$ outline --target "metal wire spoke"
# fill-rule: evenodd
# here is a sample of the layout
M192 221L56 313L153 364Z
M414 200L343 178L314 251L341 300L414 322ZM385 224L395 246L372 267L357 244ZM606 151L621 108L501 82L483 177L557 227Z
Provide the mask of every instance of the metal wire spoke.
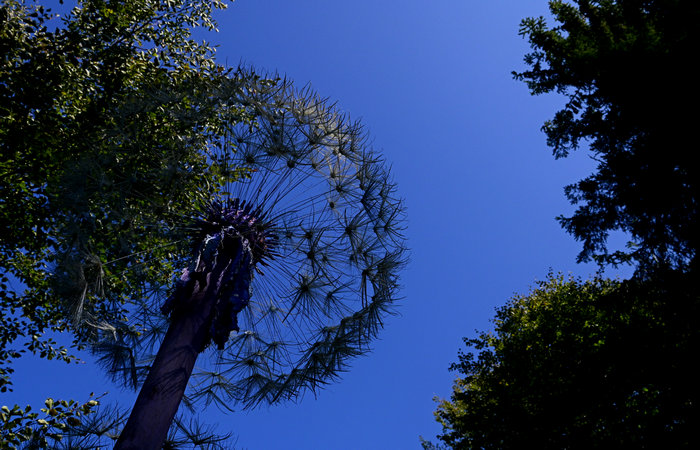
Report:
M191 241L190 261L182 261L181 270L166 302L159 294L121 307L130 318L121 324L109 325L111 330L140 328L138 336L129 335L128 356L113 364L116 372L129 373L135 385L145 373L132 368L149 366L155 343L165 326L142 312L160 309L171 315L214 266L219 267L218 292L211 323L211 338L215 340L197 360L184 403L191 406L197 398L229 408L236 402L250 408L259 403L293 399L309 388L313 391L338 377L351 358L368 351L371 339L377 334L398 295L398 274L407 261L403 233L405 218L403 205L383 159L372 151L361 126L307 88L298 92L287 80L272 84L244 74L223 87L216 95L227 97L227 102L254 118L253 123L233 122L210 147L206 158L219 173L237 174L203 204L201 217L183 220L182 229ZM233 238L240 251L225 269L220 263ZM111 336L102 331L103 341L116 343L118 332Z

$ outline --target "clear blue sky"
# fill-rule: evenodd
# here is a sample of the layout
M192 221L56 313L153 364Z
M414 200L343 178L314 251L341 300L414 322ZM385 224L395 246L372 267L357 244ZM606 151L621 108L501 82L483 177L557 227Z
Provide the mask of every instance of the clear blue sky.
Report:
M522 69L527 43L517 35L520 19L546 14L546 0L448 0L420 1L238 0L219 16L220 33L206 38L219 45L219 60L233 66L243 63L283 74L301 86L310 83L317 92L332 99L354 118L361 118L373 138L374 146L393 164L393 172L408 209L408 232L411 262L403 277L399 316L390 318L370 354L355 360L343 379L315 396L307 394L300 402L225 415L214 408L202 416L238 437L237 449L419 449L419 434L431 440L441 430L433 420L434 396L449 396L454 375L446 369L455 360L463 338L490 327L495 308L505 303L514 293L526 293L535 280L546 278L549 269L589 277L596 267L574 263L579 245L559 228L555 216L573 211L563 196L563 187L591 172L593 164L584 153L555 162L539 128L562 104L556 96L531 97L524 84L512 80L511 71ZM85 365L68 367L63 364L21 360L17 368L14 393L2 395L0 403L40 405L47 396L83 399L91 392L110 391L105 400L118 399L123 406L130 406L134 395L111 384L87 358Z

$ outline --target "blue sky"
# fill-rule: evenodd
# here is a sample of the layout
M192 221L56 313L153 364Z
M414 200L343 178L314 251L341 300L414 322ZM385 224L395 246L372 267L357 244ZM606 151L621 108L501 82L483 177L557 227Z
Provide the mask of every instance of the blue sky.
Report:
M320 94L335 101L342 110L365 123L375 147L389 162L408 211L408 240L412 260L402 277L403 290L397 316L389 318L371 354L356 359L341 381L314 395L305 395L298 404L286 404L223 415L215 408L202 413L204 418L237 436L237 449L419 449L419 434L431 440L441 429L433 420L434 396L449 396L454 375L446 369L456 358L464 336L474 336L474 330L490 329L495 308L504 304L515 293L524 293L551 270L589 277L597 268L574 263L580 246L560 229L554 218L572 211L563 194L563 187L589 173L595 166L583 151L559 162L552 157L539 127L563 104L557 96L531 97L525 85L512 79L511 71L523 69L522 57L529 49L517 31L523 17L547 14L545 0L462 0L406 1L239 0L219 15L220 33L205 38L219 45L218 59L234 67L240 63L283 74L301 86L309 84ZM84 399L92 390L129 407L135 396L109 383L88 357L80 367L22 359L17 366L14 393L2 395L0 403L40 405L47 396Z

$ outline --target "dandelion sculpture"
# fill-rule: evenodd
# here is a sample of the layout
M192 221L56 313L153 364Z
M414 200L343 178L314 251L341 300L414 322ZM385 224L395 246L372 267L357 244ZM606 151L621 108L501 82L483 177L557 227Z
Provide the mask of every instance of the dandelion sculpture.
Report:
M397 297L397 275L407 259L402 233L405 212L383 160L370 150L361 127L309 90L295 91L289 82L273 85L250 83L237 89L234 100L256 119L254 124L233 125L211 160L237 170L238 179L229 183L222 195L207 202L200 217L188 229L192 245L190 257L168 298L160 306L171 322L116 448L159 449L189 381L187 403L200 399L242 403L245 407L295 398L306 389L314 390L338 377L350 358L365 352ZM205 350L215 357L205 369L192 373L197 356Z

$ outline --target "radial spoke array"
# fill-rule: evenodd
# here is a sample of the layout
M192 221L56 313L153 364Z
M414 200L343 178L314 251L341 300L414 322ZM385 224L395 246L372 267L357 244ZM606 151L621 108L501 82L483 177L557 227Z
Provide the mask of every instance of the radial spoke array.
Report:
M188 390L187 405L198 399L229 405L236 401L248 407L264 402L295 398L306 389L314 390L337 377L347 364L349 358L365 352L397 297L398 275L406 260L403 232L405 217L402 202L383 160L371 150L362 127L309 90L297 91L286 80L271 85L246 72L225 82L212 96L226 100L255 118L253 124L233 122L209 147L207 158L223 172L239 174L209 204L227 205L238 213L233 219L239 228L251 214L265 239L250 243L253 263L250 300L237 316L238 331L231 333L223 351L210 348L200 356ZM194 247L214 231L216 220L206 217L193 225L183 225L190 232ZM144 346L135 350L132 360L148 363L154 334L143 327ZM164 300L154 298L147 307L152 313ZM145 324L154 322L142 316L137 323ZM143 304L133 307L135 318ZM182 276L194 267L190 262Z

